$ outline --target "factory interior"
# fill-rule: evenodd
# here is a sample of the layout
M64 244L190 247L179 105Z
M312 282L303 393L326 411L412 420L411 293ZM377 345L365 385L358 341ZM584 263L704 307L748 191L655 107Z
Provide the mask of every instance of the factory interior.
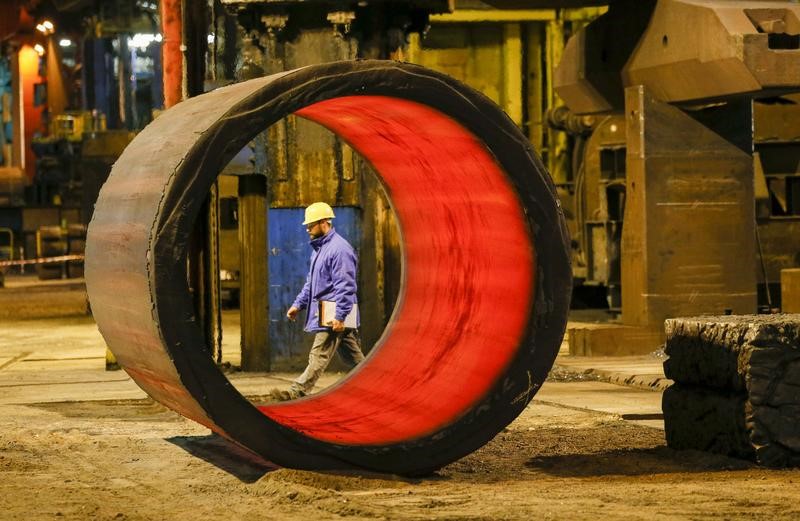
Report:
M0 520L299 519L798 519L800 512L800 235L800 0L0 0ZM329 222L358 258L352 292L360 324L309 329L325 300L314 292L317 227ZM311 391L295 394L323 334L335 339L338 352ZM353 368L341 351L346 334L358 336L365 359ZM317 202L327 203L335 217L308 217Z

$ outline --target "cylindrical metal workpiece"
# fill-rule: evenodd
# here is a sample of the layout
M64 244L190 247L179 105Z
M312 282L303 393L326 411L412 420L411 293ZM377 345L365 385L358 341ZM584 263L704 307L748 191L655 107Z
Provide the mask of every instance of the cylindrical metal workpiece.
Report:
M181 102L158 117L125 149L100 194L86 245L86 280L98 327L123 368L154 399L279 465L307 469L358 468L411 475L430 472L478 448L509 424L525 407L545 379L558 351L565 329L572 280L566 227L552 182L527 139L491 100L449 77L418 66L390 61L350 61L317 65L236 84ZM403 242L403 281L395 313L366 361L336 386L301 400L257 407L238 393L214 364L194 313L186 281L187 243L201 205L214 179L231 158L259 132L292 113L328 127L369 161L381 178L397 215Z

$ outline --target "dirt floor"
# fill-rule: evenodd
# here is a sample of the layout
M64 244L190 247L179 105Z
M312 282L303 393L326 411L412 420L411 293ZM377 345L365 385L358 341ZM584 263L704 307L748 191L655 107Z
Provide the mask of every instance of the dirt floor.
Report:
M122 371L104 371L105 346L90 317L0 323L0 520L97 519L101 520L296 519L649 519L800 519L800 470L768 470L741 461L697 452L678 452L665 447L659 392L598 381L598 374L555 370L526 411L487 446L425 478L410 480L392 476L309 472L272 468L194 423L150 401ZM256 397L273 385L288 385L290 375L232 374L228 376L241 393ZM660 358L624 365L618 360L605 363L637 375L660 371ZM236 334L228 336L235 361ZM559 364L579 366L559 354ZM598 360L592 360L592 367L605 367Z
M676 452L665 447L661 430L629 422L616 415L535 401L507 430L482 449L427 478L410 480L391 476L309 472L269 468L203 428L147 400L0 406L0 519L28 520L39 519L189 520L204 519L330 519L345 518L396 519L595 519L599 517L639 519L771 518L795 519L800 517L800 470L780 471L757 468L743 461L694 452ZM544 388L566 384L549 381Z

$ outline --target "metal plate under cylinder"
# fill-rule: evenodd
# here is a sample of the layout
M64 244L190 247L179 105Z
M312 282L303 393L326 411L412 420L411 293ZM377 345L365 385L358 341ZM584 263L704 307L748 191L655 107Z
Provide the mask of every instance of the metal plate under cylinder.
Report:
M571 285L568 236L554 187L527 139L496 105L481 94L441 74L414 65L382 61L349 61L313 66L232 85L182 102L164 113L136 137L117 162L98 200L86 247L86 279L92 307L101 332L123 368L152 398L281 466L309 469L364 469L403 474L425 474L467 454L487 442L522 411L543 382L557 354L565 329ZM396 312L368 359L336 386L305 399L257 408L238 393L214 364L196 319L187 285L186 258L190 233L210 186L225 164L256 135L290 113L321 123L342 138L375 167L393 203L403 236L404 278Z

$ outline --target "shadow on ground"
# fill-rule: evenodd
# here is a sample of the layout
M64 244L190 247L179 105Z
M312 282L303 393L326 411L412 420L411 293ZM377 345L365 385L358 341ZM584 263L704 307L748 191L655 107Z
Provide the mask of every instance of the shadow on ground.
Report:
M745 470L754 467L749 462L723 456L695 451L676 451L664 446L645 449L615 450L591 454L569 454L534 457L528 460L525 465L529 469L560 477L574 477L627 476L718 471Z
M532 427L526 430L509 430L500 434L486 446L439 471L440 476L448 480L477 482L494 482L508 479L523 480L537 480L545 476L563 478L620 477L685 474L754 469L753 463L720 455L694 451L677 451L666 446L663 431L615 419L600 419L602 424L593 426L571 425Z
M245 483L253 483L259 480L268 473L279 468L265 460L225 439L215 434L203 436L181 436L169 438L165 440L181 448L190 454L207 462L230 474Z

